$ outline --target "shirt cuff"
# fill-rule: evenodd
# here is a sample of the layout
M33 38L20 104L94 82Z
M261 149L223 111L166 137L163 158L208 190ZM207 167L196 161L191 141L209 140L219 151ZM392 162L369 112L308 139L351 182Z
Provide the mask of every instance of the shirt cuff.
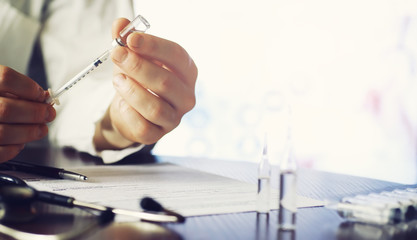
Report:
M98 153L98 156L100 156L105 164L115 163L116 162L126 157L141 150L145 147L145 144L140 144L133 147L131 147L120 150L104 150Z

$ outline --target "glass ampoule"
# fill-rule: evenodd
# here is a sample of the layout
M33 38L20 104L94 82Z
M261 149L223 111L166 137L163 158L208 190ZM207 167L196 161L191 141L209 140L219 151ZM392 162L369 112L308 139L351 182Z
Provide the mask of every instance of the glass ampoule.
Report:
M278 222L278 228L281 230L288 230L290 231L295 230L296 226L297 200L297 164L294 158L293 150L293 146L291 132L291 122L288 126L287 137L287 143L286 150L284 156L280 165L279 176L279 199ZM288 114L291 114L290 110Z
M258 178L257 201L257 212L260 213L269 213L270 209L270 184L271 170L271 166L269 162L267 148L267 141L265 136L264 146L263 147L261 159L258 166Z

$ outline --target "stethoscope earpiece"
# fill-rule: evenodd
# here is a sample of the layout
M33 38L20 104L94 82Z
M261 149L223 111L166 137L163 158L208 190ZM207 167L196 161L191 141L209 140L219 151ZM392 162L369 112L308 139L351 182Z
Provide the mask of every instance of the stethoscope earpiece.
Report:
M158 202L152 198L150 197L144 197L140 202L140 206L146 211L154 212L163 213L167 215L174 216L177 218L177 222L181 223L185 222L185 217L173 211L166 209Z
M143 197L140 202L140 206L146 211L150 211L159 212L163 211L164 209L161 204L156 201L152 198L148 197Z

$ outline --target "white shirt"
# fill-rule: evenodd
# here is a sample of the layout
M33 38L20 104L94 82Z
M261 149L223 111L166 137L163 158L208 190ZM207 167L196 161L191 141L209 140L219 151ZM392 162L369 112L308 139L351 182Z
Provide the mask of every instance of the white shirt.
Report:
M0 0L0 60L0 64L8 66L22 73L27 73L29 61L34 43L39 33L48 85L53 90L57 89L83 69L111 46L111 27L114 20L122 16L132 20L134 16L133 3L129 0L55 0L51 1L35 0ZM58 146L68 146L89 154L102 157L104 162L109 163L117 161L132 153L136 152L143 148L143 145L118 151L107 151L97 152L93 144L95 125L103 116L111 101L115 92L112 84L113 70L112 61L108 60L87 76L70 90L60 97L61 105L56 107L57 117L49 126L49 141ZM43 3L47 4L44 12L42 12Z

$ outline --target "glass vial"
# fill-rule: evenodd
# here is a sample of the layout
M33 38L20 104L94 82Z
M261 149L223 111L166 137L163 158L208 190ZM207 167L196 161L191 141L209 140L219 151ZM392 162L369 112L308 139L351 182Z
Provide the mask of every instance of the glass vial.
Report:
M287 135L287 143L286 152L284 156L280 165L279 176L279 199L278 222L278 228L281 230L288 230L290 231L295 230L296 226L297 199L297 165L293 155L293 147L290 123L289 125Z
M265 136L264 144L261 159L258 166L258 178L257 201L257 212L260 213L269 213L270 209L270 184L271 170L271 166L269 162L267 148L267 140Z

